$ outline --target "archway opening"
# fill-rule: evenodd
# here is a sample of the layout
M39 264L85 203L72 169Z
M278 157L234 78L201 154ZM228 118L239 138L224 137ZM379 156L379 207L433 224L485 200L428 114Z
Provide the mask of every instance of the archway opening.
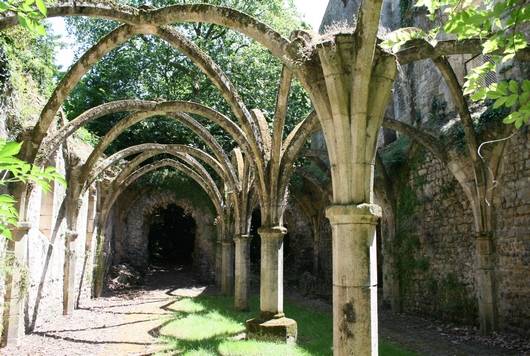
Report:
M159 208L154 211L151 216L148 245L149 261L150 265L165 266L182 266L187 267L192 265L195 240L196 224L192 216L180 207L174 204L171 204L164 208Z

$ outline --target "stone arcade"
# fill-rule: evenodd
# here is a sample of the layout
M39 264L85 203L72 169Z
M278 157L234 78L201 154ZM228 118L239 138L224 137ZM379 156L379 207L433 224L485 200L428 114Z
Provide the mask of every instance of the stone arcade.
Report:
M319 36L305 31L295 31L288 40L264 24L236 10L210 5L178 5L157 9L133 9L86 3L51 6L47 16L86 16L116 20L123 24L101 39L70 68L53 92L24 147L24 159L42 167L55 159L55 166L63 165L68 177L66 193L52 195L52 222L47 230L52 240L64 234L63 314L72 314L81 297L100 296L108 269L113 221L121 220L116 207L128 187L145 174L169 166L189 176L204 190L214 206L217 224L201 223L195 244L199 250L216 256L205 261L204 274L214 265L216 281L223 293L234 296L234 308L247 310L250 280L249 243L251 213L257 205L261 215L260 314L247 322L247 337L295 342L297 335L297 322L284 314L283 301L285 214L288 201L288 186L295 169L294 164L311 136L321 129L326 144L331 174L331 198L325 214L331 224L332 238L333 354L338 355L378 355L377 249L376 228L383 213L374 200L374 171L378 134L382 126L402 132L430 150L456 178L470 202L475 223L480 326L486 333L497 327L493 269L492 210L482 197L493 198L487 169L497 170L504 146L495 148L487 165L476 154L478 146L470 112L455 73L447 57L456 54L479 54L481 49L471 40L466 47L452 40L442 41L435 47L417 39L395 55L380 49L377 36L383 0L362 2L355 28ZM212 81L228 104L237 122L217 110L195 102L127 100L109 102L88 110L56 130L52 129L65 101L84 75L109 52L142 33L156 36L185 55ZM271 130L260 108L248 108L229 78L209 56L169 24L189 22L212 23L240 32L267 48L283 65ZM399 66L425 59L432 60L446 82L463 125L468 144L468 153L458 156L448 153L434 137L386 114ZM210 152L186 145L148 143L129 147L105 158L105 149L126 129L139 122L155 116L166 116L181 123L202 141ZM28 261L26 245L32 238L36 205L46 198L36 186L18 186L20 223L6 247L21 264ZM75 131L90 121L118 112L129 114L109 131L89 154L71 152L64 157L57 153ZM17 343L24 332L24 308L26 296L20 293L20 277L14 272L5 282L4 325L3 344ZM296 78L311 97L314 111L285 136L284 129L291 83ZM220 126L238 145L232 152L225 152L212 134L190 115L199 116ZM142 216L151 208L186 202L164 201L163 194L153 196L152 201L142 201L143 210L134 212ZM16 16L0 17L0 30L17 25ZM193 217L208 215L197 208L187 206ZM219 176L224 184L218 186L210 171ZM207 242L211 235L217 236L214 244ZM146 245L143 234L136 243ZM105 175L105 185L97 181ZM87 261L96 260L94 269ZM320 256L315 252L316 266ZM520 59L529 59L526 52ZM126 244L115 238L117 244Z

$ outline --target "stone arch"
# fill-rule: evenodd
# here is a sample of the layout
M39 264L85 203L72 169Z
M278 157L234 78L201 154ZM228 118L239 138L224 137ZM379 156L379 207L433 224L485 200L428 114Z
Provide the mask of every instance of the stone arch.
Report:
M169 102L161 104L161 107L168 106L168 116L172 117L190 127L206 142L209 147L213 148L214 154L218 157L218 161L204 152L196 149L190 149L192 155L199 155L199 159L206 161L206 163L214 168L232 189L237 189L237 183L234 170L226 155L215 139L199 124L188 116L182 116L179 114L171 114L170 110L178 110L186 107L193 103L183 102ZM86 181L91 175L92 170L96 165L98 160L108 146L122 133L128 128L141 121L153 116L167 113L156 109L151 112L140 112L118 122L101 140L89 157L82 168L81 177L81 182Z
M33 131L33 143L39 147L52 121L63 102L85 73L107 53L113 49L129 40L132 36L143 33L157 36L163 39L182 52L207 75L210 80L220 91L231 107L242 126L243 130L250 139L250 148L261 151L261 143L253 116L248 112L235 88L228 78L212 59L194 44L179 33L172 29L155 27L139 28L124 25L113 31L104 37L94 46L85 53L69 70L55 89L42 112L39 120ZM101 111L95 115L102 115Z
M47 17L84 16L107 19L138 26L162 25L180 22L199 22L215 24L235 30L255 40L271 51L277 57L287 62L292 61L289 52L290 41L265 24L246 14L230 8L206 4L180 5L174 5L150 11L140 10L129 7L106 6L102 4L89 4L77 5L71 6L52 6L48 8ZM16 25L19 19L12 15L0 19L0 30Z
M152 164L144 166L139 169L127 178L116 192L113 192L113 198L109 201L112 203L125 189L142 176L146 174L164 167L171 167L176 169L187 175L198 183L206 192L212 201L218 215L222 217L224 201L221 195L211 178L206 171L200 172L195 171L195 169L175 160L165 159Z

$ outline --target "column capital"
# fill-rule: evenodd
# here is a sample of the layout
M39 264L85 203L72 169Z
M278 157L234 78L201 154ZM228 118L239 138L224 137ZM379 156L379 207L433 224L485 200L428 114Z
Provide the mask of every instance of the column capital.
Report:
M16 226L11 230L12 234L12 238L15 242L20 240L27 234L31 227L31 223L29 222L24 221L22 222L18 222Z
M238 234L234 237L234 241L249 241L251 237L251 235L249 234Z
M382 211L381 207L375 204L371 204L363 203L364 204L336 205L329 206L326 210L326 216L332 225L351 224L370 224L375 225L382 216Z
M259 234L261 238L278 238L276 239L282 238L287 233L287 229L285 227L279 226L275 226L277 227L260 227L258 230L258 234Z
M76 231L67 229L65 232L65 238L69 240L69 241L73 241L77 239L78 235L78 232Z

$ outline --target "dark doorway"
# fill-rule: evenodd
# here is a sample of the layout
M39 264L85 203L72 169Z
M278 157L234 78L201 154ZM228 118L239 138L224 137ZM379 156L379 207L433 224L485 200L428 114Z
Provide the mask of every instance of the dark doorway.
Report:
M194 220L191 215L186 213L181 207L171 204L166 207L155 210L151 216L148 247L150 264L166 266L190 266L193 262L193 255L195 240L196 225Z
M261 241L258 232L259 227L261 227L261 214L259 209L255 209L252 214L250 230L250 234L251 238L250 243L250 265L252 273L259 273L260 269L260 265L261 255L260 256L261 248Z

